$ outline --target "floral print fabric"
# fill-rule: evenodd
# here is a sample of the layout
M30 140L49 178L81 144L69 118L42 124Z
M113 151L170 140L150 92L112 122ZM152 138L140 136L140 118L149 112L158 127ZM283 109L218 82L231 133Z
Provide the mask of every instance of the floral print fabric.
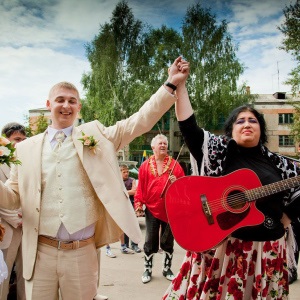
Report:
M275 241L260 242L246 241L231 237L229 237L214 251L203 253L187 252L179 272L169 287L162 299L165 300L194 300L198 299L205 300L255 300L288 299L288 274L286 256L285 237Z

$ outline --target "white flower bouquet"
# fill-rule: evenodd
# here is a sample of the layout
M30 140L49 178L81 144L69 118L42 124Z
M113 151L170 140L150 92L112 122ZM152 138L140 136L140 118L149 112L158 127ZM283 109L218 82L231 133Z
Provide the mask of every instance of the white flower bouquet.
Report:
M20 164L22 163L18 160L17 159L14 153L15 151L15 149L11 142L5 137L4 136L0 136L0 164L6 164L9 166L12 164Z

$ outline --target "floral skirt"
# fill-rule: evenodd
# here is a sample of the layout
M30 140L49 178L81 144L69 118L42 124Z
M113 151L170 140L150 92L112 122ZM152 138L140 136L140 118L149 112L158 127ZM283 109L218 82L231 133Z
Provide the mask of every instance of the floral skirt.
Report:
M205 300L246 300L257 299L262 300L281 299L288 300L288 271L286 259L286 242L284 237L276 241L260 242L244 241L236 238L228 237L216 250L204 253L187 252L180 270L166 292L162 299L165 300L194 300L198 299Z

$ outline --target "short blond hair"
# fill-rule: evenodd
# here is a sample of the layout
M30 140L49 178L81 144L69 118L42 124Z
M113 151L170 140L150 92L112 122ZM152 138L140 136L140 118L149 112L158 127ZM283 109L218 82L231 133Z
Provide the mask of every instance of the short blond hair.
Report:
M51 97L52 93L56 90L60 88L63 88L76 91L76 92L78 96L78 100L80 100L79 92L75 85L69 82L63 81L64 82L60 82L56 84L50 89L49 94L49 100Z

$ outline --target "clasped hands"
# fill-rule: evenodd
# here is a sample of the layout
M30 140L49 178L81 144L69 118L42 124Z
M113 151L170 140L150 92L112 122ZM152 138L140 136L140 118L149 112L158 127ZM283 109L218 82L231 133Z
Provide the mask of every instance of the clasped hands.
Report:
M181 83L185 82L188 77L190 69L190 67L189 62L185 61L181 56L177 58L176 58L173 64L169 67L168 71L168 75L169 75L167 82L168 81L177 86Z

